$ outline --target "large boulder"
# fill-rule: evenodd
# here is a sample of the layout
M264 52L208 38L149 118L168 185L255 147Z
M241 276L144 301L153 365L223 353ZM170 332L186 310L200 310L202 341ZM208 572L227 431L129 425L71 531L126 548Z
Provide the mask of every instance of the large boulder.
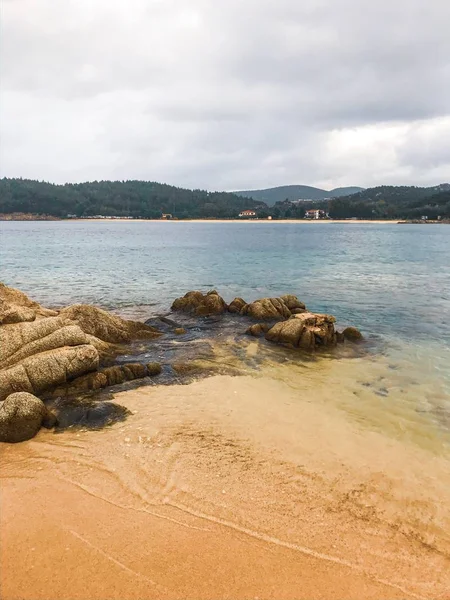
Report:
M36 435L42 425L49 427L55 425L55 420L42 401L33 395L25 392L19 392L9 395L0 405L0 442L7 442L12 443L24 441L30 439Z
M171 307L173 311L178 311L199 316L207 316L223 314L227 309L227 305L221 296L214 290L205 295L198 291L193 291L189 292L183 297L177 298L173 303Z
M151 339L159 336L160 334L154 327L138 322L123 319L106 311L90 305L78 304L65 308L60 311L60 316L74 322L81 328L83 332L103 341L104 342L115 344L128 343L134 339Z
M241 314L248 316L258 321L275 320L284 320L289 318L292 313L282 298L264 298L255 301L244 306L241 311Z
M304 313L296 314L286 321L274 324L265 335L266 339L272 342L291 346L295 348L301 348L309 350L313 350L318 346L332 346L336 345L336 335L334 327L335 319L332 315L316 314L305 312Z

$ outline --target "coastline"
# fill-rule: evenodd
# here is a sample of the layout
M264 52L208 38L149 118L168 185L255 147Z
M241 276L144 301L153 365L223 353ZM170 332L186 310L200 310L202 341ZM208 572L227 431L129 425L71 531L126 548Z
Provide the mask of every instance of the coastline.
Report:
M114 398L134 413L127 422L99 431L69 431L58 437L42 430L33 440L2 449L2 598L28 600L85 600L88 589L90 600L119 600L245 598L354 600L365 599L445 598L450 585L448 524L450 516L450 487L448 483L448 461L438 454L360 427L329 402L336 382L353 376L354 364L336 361L322 364L298 381L299 393L281 379L282 372L270 372L261 377L216 376L186 385L146 387L115 394Z

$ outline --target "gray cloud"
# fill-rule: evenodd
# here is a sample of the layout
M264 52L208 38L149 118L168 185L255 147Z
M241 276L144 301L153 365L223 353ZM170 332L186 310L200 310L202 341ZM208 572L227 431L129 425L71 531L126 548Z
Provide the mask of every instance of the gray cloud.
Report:
M139 178L210 189L236 189L295 183L328 186L391 183L431 184L450 179L450 37L448 31L450 4L445 0L379 0L376 4L352 0L232 0L225 2L166 0L66 0L3 0L0 93L1 128L0 167L2 176L19 176L60 181Z

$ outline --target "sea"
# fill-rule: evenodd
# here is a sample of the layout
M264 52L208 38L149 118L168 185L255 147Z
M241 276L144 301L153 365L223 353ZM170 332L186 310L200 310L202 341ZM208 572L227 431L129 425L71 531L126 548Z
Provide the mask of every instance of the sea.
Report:
M40 432L35 439L10 449L4 467L12 498L29 498L28 486L41 490L42 506L47 506L45 487L36 486L39 479L68 495L47 526L55 528L66 551L73 536L97 556L107 556L123 598L136 598L124 578L130 569L147 574L169 530L156 537L152 518L180 524L180 531L213 531L224 570L224 587L240 598L228 551L238 539L249 540L247 552L263 552L270 572L274 553L288 549L295 574L299 572L298 556L309 556L362 573L388 590L377 597L445 598L450 585L450 245L449 225L247 222L60 221L62 222L0 222L0 282L20 289L48 308L77 303L90 303L130 318L145 320L169 313L173 300L191 290L217 290L228 302L238 295L247 301L290 293L298 296L311 311L334 314L339 330L348 325L358 326L366 340L355 353L307 356L245 336L214 341L214 358L206 357L215 376L182 385L144 387L124 392L117 399L132 412L126 421L100 431ZM190 561L204 541L180 535L166 551L172 553L182 538ZM96 517L90 522L65 508L83 502ZM281 575L273 597L294 597ZM206 554L193 559L206 583L211 572L203 566ZM154 576L170 587L174 572L164 568ZM339 579L348 594L321 597L362 597L349 592L352 576ZM266 597L265 576L249 597ZM232 368L240 377L214 367L214 362ZM16 591L14 570L10 571L11 598ZM183 585L192 570L179 571ZM108 516L110 511L119 511L114 526ZM103 531L118 530L104 543ZM11 540L17 535L11 524Z

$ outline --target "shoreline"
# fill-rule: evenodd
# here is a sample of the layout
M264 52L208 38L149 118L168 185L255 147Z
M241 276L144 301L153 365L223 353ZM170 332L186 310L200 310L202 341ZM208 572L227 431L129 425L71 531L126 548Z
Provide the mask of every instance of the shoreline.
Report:
M373 600L444 597L450 583L448 564L449 543L427 518L438 509L443 530L449 517L448 461L405 440L394 440L379 432L366 430L344 416L337 406L330 405L336 377L353 378L354 364L327 363L296 380L303 393L299 395L274 372L260 377L215 376L185 385L145 387L114 394L114 399L133 411L128 421L100 431L68 431L58 437L42 430L33 440L2 449L2 599L45 600L50 597L65 600L143 600L201 600L239 598L358 600L362 597Z
M75 219L64 219L54 218L52 219L0 219L0 223L7 222L12 222L16 223L23 222L73 222L77 223L84 222L104 222L109 223L113 222L132 223L215 223L219 224L234 223L254 223L259 224L264 223L277 224L385 224L389 225L396 224L410 224L433 225L437 224L442 225L450 224L449 220L441 221L430 221L422 223L413 221L394 219L390 220L346 219L274 219L204 219L124 219L117 218L105 219L98 218L86 219L81 218Z
M275 219L271 220L267 219L179 219L106 219L97 218L87 219L56 219L1 219L0 222L60 222L104 222L108 223L113 222L131 223L135 222L156 223L217 223L221 224L226 223L253 223L304 224L330 224L334 223L343 224L397 224L402 221L396 220L335 220L329 219L330 220L285 219Z

